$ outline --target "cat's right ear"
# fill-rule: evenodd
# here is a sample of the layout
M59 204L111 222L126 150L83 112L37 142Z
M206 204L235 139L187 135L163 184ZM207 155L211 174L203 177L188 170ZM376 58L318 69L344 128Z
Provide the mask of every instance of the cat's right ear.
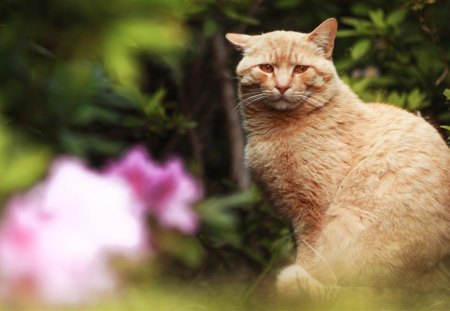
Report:
M244 50L249 44L249 42L252 36L244 34L228 33L225 36L229 42L230 42L234 45L240 50Z

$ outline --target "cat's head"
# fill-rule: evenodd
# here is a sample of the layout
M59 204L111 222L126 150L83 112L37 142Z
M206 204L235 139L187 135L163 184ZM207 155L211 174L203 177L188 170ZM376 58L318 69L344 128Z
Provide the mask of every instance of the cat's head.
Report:
M225 37L243 52L243 57L237 68L237 74L240 80L240 92L242 106L257 105L264 105L276 110L291 110L299 108L306 111L310 111L321 107L333 96L337 74L331 59L337 28L337 21L333 17L325 21L309 34L289 31L276 31L254 36L242 34L228 33Z

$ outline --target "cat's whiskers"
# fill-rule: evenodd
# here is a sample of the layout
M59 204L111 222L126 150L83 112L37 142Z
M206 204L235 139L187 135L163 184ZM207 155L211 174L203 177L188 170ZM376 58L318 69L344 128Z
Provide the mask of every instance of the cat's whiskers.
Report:
M261 95L261 91L256 91L247 93L243 96L242 97L246 96L245 98L241 99L242 98L237 98L234 102L235 106L233 110L233 114L238 108L241 108L246 102L250 100L256 96Z
M309 96L301 93L297 93L292 95L292 97L296 99L300 99L300 102L308 103L314 107L318 108L322 110L326 110L325 105L326 101L323 99L324 102L320 102L320 101Z
M261 91L259 90L254 90L256 91L248 92L247 92L240 97L246 97L248 98L249 97L254 95L261 94ZM239 97L238 97L233 101L234 104L238 103L243 99ZM244 98L245 100L246 98Z
M311 96L299 93L300 94L294 94L293 97L297 97L297 98L301 99L301 102L304 102L313 106L327 113L328 116L335 121L339 121L334 116L332 113L328 113L329 111L327 107L326 108L326 104L329 100L317 94L313 94L316 98L311 97Z
M245 106L249 106L265 98L262 96L258 96L258 97L250 99L243 101L242 101L234 108L234 112L235 111L244 107Z
M250 93L246 93L243 97L245 97L245 98L241 100L235 108L234 111L239 108L241 108L244 106L249 106L253 104L262 100L262 99L266 99L265 103L266 103L268 99L267 95L269 95L272 93L265 91L259 91L258 93L253 95L247 96Z
M241 103L248 106L261 100L262 99L267 99L267 96L266 96L262 94L258 95L260 96L254 96L254 98L247 100L246 100Z

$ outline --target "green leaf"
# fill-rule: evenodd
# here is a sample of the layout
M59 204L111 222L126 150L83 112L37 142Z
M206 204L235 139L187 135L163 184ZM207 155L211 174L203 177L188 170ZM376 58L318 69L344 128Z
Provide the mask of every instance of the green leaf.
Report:
M166 90L164 88L160 88L160 89L150 96L146 98L146 99L143 103L144 107L143 108L146 115L157 115L164 116L165 114L165 110L162 104L162 102L166 94Z
M157 55L166 57L172 53L183 48L186 35L185 31L180 26L169 21L165 22L157 21L141 18L135 18L118 22L111 27L105 38L102 51L102 56L108 72L119 82L123 84L132 86L139 82L141 71L138 60L138 54L141 52L148 52Z
M394 91L388 95L388 96L385 101L388 103L398 107L404 107L404 106L406 102L406 95L404 94L399 94L398 92Z
M450 99L450 89L445 89L444 94L443 92L444 96L446 96L447 99Z
M361 34L357 31L353 30L349 30L345 29L347 30L339 30L337 33L337 37L343 38L348 37L352 37L360 35Z
M386 24L384 20L384 12L381 10L374 10L376 11L371 11L369 12L369 16L372 21L376 27L376 28L381 29L382 29L386 28Z
M350 84L351 87L359 96L364 97L363 95L367 90L370 84L371 84L371 80L370 78L352 79L351 79L348 77L342 76L343 80L347 83Z
M253 187L252 189L244 192L235 193L227 196L210 198L198 204L197 209L196 209L202 220L202 225L203 231L207 232L208 238L212 240L217 244L225 243L237 245L239 240L236 229L238 223L237 214L232 210L239 208L245 207L261 200L260 193Z
M426 96L420 92L419 88L415 88L408 94L406 102L407 102L407 109L411 111L415 111L425 107L429 105L426 100Z
M389 25L394 26L399 24L404 21L407 16L408 12L408 10L404 9L397 9L399 10L395 10L388 15L386 19L386 23Z
M373 28L371 22L363 19L351 17L345 17L341 19L341 21L344 25L345 24L352 26L359 32Z
M113 124L119 122L120 115L111 110L104 107L97 106L91 105L85 105L81 106L75 117L76 123L82 125L87 125L93 122L98 121L109 123Z
M448 131L450 131L450 126L443 125L441 126L440 127L447 130Z
M351 57L355 60L357 60L363 57L370 49L372 45L370 40L368 39L362 39L358 41L357 41L352 48L351 53Z

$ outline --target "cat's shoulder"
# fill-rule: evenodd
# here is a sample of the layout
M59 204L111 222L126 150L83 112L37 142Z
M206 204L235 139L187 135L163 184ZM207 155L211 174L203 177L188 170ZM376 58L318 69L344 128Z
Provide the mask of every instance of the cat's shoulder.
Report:
M371 120L377 124L379 128L386 130L392 129L393 130L404 132L406 136L414 136L418 139L430 140L430 139L442 142L442 137L439 133L437 125L431 123L420 115L419 113L413 113L401 108L389 104L381 103L366 103L367 106L370 112Z
M413 113L406 110L387 103L378 103L370 102L366 104L373 116L379 119L395 120L405 122L416 122L430 124L418 113Z
M391 104L386 103L374 102L369 102L365 104L372 110L375 111L382 113L405 116L407 115L414 116L416 115L404 109L398 107Z

